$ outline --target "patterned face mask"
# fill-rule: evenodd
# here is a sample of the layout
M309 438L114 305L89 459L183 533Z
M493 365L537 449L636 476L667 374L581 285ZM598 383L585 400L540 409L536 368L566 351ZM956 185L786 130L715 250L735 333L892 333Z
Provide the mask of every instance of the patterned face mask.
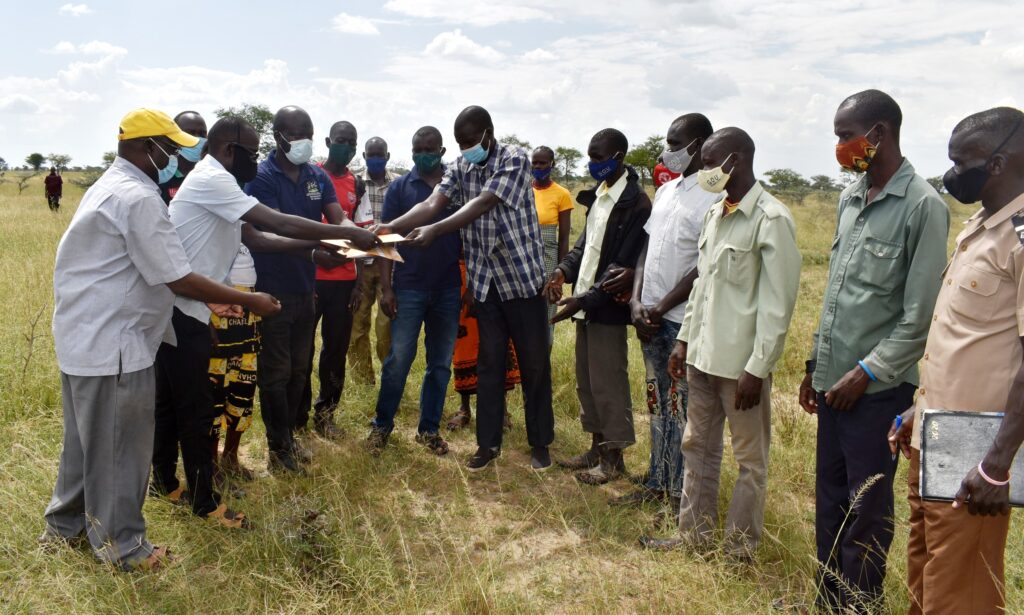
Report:
M872 145L866 137L876 127L872 126L868 133L856 139L842 143L836 144L836 158L842 168L849 171L860 173L866 172L870 165L877 151L877 143Z

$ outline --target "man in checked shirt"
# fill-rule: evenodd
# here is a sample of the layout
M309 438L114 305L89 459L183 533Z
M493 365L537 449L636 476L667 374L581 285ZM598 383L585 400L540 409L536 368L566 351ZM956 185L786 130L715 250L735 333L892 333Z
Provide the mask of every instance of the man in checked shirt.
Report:
M528 440L531 447L531 468L541 472L551 466L548 448L554 437L553 424L550 358L548 352L547 303L541 294L544 284L543 246L533 198L531 162L527 151L497 142L490 114L479 106L465 108L455 120L454 133L462 152L429 198L389 224L378 227L378 232L406 233L411 246L427 247L441 235L461 229L467 269L467 284L475 299L480 334L477 437L478 449L466 465L471 472L485 469L500 453L505 402L505 364L508 340L513 341L521 369ZM450 216L430 225L457 195L461 197L462 207Z

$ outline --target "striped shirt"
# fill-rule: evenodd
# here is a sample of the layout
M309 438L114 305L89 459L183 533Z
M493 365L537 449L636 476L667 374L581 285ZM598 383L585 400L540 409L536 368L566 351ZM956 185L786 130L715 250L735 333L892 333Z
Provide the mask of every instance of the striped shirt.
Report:
M502 301L538 296L544 282L543 245L533 196L530 158L523 149L495 143L496 150L483 165L471 164L461 157L449 166L437 190L450 199L458 199L463 205L484 192L493 193L500 201L498 205L462 229L463 249L467 267L467 285L477 300L485 301L492 284Z

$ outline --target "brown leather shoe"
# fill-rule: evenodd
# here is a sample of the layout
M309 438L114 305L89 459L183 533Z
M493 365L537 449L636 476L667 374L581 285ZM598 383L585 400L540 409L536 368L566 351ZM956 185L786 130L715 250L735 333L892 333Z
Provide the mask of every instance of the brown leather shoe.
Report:
M590 449L579 455L566 459L557 460L557 464L561 467L572 470L586 470L594 468L598 466L600 462L600 442L602 438L601 434L592 434L592 444Z
M449 420L446 425L448 430L453 431L461 429L469 425L472 417L470 413L467 409L460 408Z

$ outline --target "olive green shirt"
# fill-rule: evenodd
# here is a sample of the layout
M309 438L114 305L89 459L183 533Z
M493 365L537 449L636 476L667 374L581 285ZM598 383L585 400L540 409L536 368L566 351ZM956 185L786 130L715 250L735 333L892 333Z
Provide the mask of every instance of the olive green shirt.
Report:
M837 228L831 251L828 280L811 358L816 362L812 382L814 390L827 391L862 359L876 379L869 384L867 394L886 390L905 382L918 385L917 363L922 357L947 255L946 249L950 218L947 204L925 180L916 174L913 167L905 158L902 165L872 201L866 204L869 178L865 175L841 193L837 215Z
M705 216L698 242L698 277L693 288L678 339L688 343L687 363L704 373L737 380L744 371L763 379L772 372L782 353L798 290L801 258L796 242L794 221L786 206L764 190L760 183L755 183L730 216L723 216L724 199L712 206Z

